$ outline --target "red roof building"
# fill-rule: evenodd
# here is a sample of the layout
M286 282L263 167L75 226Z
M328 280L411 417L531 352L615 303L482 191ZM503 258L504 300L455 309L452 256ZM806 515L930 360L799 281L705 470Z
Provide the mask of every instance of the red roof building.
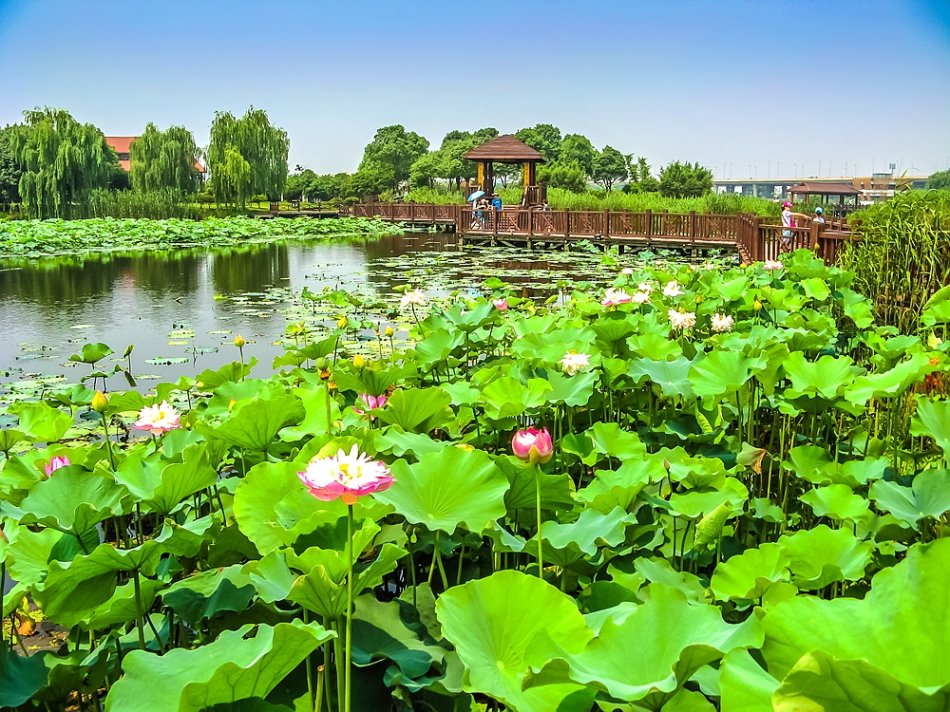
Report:
M106 136L105 138L108 145L112 147L117 153L120 167L125 171L129 173L131 166L131 160L130 155L131 145L137 137L133 136ZM206 169L200 162L196 161L194 166L200 175L206 173Z

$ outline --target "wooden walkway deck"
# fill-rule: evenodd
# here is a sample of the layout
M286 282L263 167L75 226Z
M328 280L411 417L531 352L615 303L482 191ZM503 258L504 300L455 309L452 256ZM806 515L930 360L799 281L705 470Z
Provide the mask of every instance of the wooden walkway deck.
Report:
M406 203L369 203L350 206L346 214L451 230L457 233L461 244L499 244L568 249L573 242L588 241L596 245L638 248L657 246L703 251L708 249L727 248L737 249L742 259L747 262L778 258L780 254L794 249L809 248L826 261L833 263L841 246L854 238L845 221L834 220L822 225L814 222L792 229L792 239L783 238L783 227L750 214L722 215L694 213L548 210L506 207L500 211L485 210L480 218L474 215L471 206Z

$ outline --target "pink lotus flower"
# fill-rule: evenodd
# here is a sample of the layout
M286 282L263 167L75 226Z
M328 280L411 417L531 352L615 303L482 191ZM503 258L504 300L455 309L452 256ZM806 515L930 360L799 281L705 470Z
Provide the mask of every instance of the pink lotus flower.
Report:
M770 260L766 259L763 264L763 268L767 271L781 270L784 266L782 262L778 260Z
M532 465L549 462L553 455L553 443L547 428L538 429L530 427L526 429L517 431L514 435L512 441L512 452L520 459Z
M318 457L311 459L305 470L297 473L299 478L305 485L313 496L322 501L330 501L340 498L347 505L355 504L359 497L388 489L394 481L389 469L383 462L371 459L364 453L359 453L358 446L354 444L348 454L341 448L335 456L322 458Z
M169 431L180 428L180 413L166 401L162 401L160 405L146 406L141 409L138 420L134 423L133 428L147 431L154 435L161 435Z
M509 307L507 298L493 299L493 304L495 308L502 312L507 311Z
M46 465L44 469L46 475L50 476L55 470L72 465L69 458L65 456L53 456Z
M623 289L609 288L605 290L605 296L601 303L606 307L614 307L631 301L632 297Z
M374 410L383 407L388 401L388 397L385 395L374 396L367 393L364 393L359 396L360 399L368 410ZM354 406L354 412L360 415L365 415L364 410L361 409ZM369 414L370 420L375 420L375 415Z

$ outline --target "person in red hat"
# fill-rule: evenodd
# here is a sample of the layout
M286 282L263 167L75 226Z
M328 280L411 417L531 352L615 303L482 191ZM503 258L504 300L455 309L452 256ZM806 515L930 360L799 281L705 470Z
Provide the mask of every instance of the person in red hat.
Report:
M792 211L793 204L786 200L782 205L782 223L783 227L782 238L783 243L787 246L791 245L793 234L793 230L797 225L796 219L805 219L809 216Z

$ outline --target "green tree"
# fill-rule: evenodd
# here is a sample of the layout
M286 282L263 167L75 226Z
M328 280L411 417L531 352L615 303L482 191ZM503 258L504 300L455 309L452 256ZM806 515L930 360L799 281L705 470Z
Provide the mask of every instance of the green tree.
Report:
M287 157L289 150L289 138L283 129L271 125L265 111L251 107L239 120L229 112L216 112L211 128L211 135L207 156L213 192L219 202L243 204L249 195L264 194L271 200L280 198L288 173ZM215 174L229 165L228 171L238 170L243 177L243 169L230 152L236 152L248 166L247 190L240 194L231 191L236 190L236 174L229 173L219 181Z
M661 169L659 179L659 191L665 197L683 198L688 197L701 197L712 190L712 171L696 163L690 164L676 161Z
M439 151L431 152L425 154L421 156L411 165L410 170L409 182L412 187L431 187L435 179L442 176L445 171L443 167L444 159L444 155L441 149Z
M398 184L391 166L379 163L363 161L357 172L352 176L349 187L353 194L363 199L375 198L385 191Z
M608 145L595 155L593 161L592 179L604 187L605 191L611 191L613 183L625 180L628 174L626 157L619 151Z
M558 161L561 142L561 129L550 124L538 124L530 128L524 128L515 133L515 137L529 146L540 152L546 161L553 162Z
M244 206L248 197L252 194L251 167L249 163L236 148L229 146L225 150L223 162L218 164L213 177L213 183L216 196L220 195L224 198L223 202L234 203L239 203Z
M148 123L143 133L132 143L130 151L131 164L130 177L134 189L147 191L169 189L182 193L191 193L198 188L198 173L196 164L199 153L192 133L182 126L172 126L164 131L159 130L153 123Z
M581 166L574 162L566 163L559 163L542 164L538 170L538 180L542 183L554 188L559 188L578 193L583 192L587 186L587 174Z
M19 202L19 194L18 185L22 173L13 148L13 133L19 128L13 124L0 129L0 206Z
M91 124L80 124L67 111L47 108L24 112L25 122L11 133L13 152L22 172L19 181L18 189L27 215L34 218L68 218L84 214L91 191L107 186L118 166L116 154L108 145L102 132Z
M372 141L365 148L363 157L358 172L363 173L365 177L372 177L371 183L385 174L389 179L388 188L398 189L400 184L409 179L411 166L419 158L427 152L429 145L428 140L414 132L407 132L402 125L391 125L377 130ZM360 184L365 188L368 183L362 178Z
M593 171L593 162L596 154L596 150L588 138L579 134L569 134L564 136L559 149L559 162L563 164L573 163L580 167L587 176L591 176Z
M927 187L934 189L950 189L950 169L932 174L927 181Z

